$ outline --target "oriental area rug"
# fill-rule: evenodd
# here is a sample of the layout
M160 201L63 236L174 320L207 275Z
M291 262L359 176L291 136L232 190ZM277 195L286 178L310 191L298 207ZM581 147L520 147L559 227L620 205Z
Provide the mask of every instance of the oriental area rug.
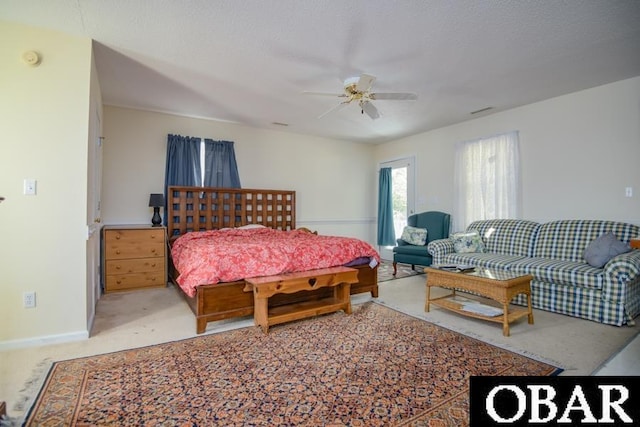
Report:
M468 425L469 403L469 378L474 375L492 376L513 375L556 375L560 370L555 367L491 345L371 302L354 307L351 316L341 312L271 327L267 335L258 327L250 327L136 349L54 363L26 419L27 426L144 425L180 426L294 426L403 426L416 425L459 426Z

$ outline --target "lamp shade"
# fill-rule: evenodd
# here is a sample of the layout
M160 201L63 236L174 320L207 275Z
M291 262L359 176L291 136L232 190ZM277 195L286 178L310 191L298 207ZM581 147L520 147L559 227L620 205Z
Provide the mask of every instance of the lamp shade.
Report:
M159 194L153 193L150 196L149 203L149 207L163 207L164 205L164 198L163 194Z

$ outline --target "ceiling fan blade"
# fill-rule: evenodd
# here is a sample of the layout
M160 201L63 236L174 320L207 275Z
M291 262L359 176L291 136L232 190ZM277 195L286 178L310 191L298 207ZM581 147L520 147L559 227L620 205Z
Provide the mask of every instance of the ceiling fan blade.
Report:
M356 90L360 92L365 92L369 91L376 79L376 77L371 75L366 74L362 74L360 77L356 86Z
M338 104L325 112L319 116L318 117L319 120L321 118L332 112L340 110L350 103L346 101Z
M393 93L389 92L387 93L370 93L370 99L377 100L416 100L418 96L414 93L397 92Z
M330 93L320 92L304 91L301 93L308 95L328 96L335 97L346 97L347 95L343 93L343 94Z
M379 111L378 110L372 103L368 101L365 101L360 103L363 112L367 114L370 118L375 120L376 119L380 117Z

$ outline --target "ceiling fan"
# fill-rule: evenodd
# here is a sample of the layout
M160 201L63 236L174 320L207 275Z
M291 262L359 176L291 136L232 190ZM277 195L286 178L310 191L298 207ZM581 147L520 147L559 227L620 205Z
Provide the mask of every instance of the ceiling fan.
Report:
M305 94L337 97L346 99L319 116L320 119L331 112L341 109L353 102L357 101L362 113L366 113L371 119L376 119L380 117L379 111L371 101L376 100L417 100L417 94L405 92L372 92L371 89L376 77L368 74L363 74L359 77L353 77L349 78L344 81L344 93L338 94L304 91Z

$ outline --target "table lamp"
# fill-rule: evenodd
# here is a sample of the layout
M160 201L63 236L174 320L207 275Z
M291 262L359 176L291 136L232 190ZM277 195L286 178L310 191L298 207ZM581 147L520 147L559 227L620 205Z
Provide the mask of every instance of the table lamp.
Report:
M164 198L163 194L151 193L149 201L149 207L154 207L154 213L151 221L154 227L160 226L162 222L162 219L159 212L160 207L164 207Z

